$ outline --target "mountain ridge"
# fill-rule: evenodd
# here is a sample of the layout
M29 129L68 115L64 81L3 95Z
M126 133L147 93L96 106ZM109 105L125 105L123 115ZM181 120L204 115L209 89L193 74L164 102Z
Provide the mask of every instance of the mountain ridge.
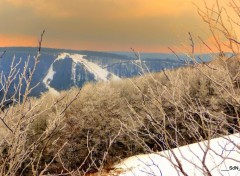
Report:
M46 91L50 90L56 93L60 91L69 89L72 87L82 87L85 83L89 82L106 81L112 79L128 78L141 75L150 72L158 72L164 69L170 69L185 66L184 62L176 58L174 54L159 54L154 56L151 54L147 57L146 52L141 60L135 56L131 56L130 54L124 55L124 54L94 51L80 50L79 51L62 49L46 48L42 48L39 60L31 85L33 86L39 83L39 85L31 92L30 96L37 96ZM19 69L19 74L23 71L24 63L29 59L28 69L31 70L34 64L34 57L38 51L36 47L1 47L0 51L5 52L0 60L0 69L4 75L8 76L11 65L15 58L15 63L21 60L21 64L16 68ZM14 86L12 85L9 97L14 91ZM65 53L64 58L60 58L63 53ZM13 84L17 84L18 80L17 78Z

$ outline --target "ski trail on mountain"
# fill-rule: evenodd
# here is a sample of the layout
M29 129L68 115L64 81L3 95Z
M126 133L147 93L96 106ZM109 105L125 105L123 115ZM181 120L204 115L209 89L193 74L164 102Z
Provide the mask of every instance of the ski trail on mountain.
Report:
M45 85L49 90L50 91L55 94L59 94L59 92L57 90L50 86L51 81L53 80L54 76L57 73L53 70L53 66L56 61L62 60L66 58L72 59L73 60L71 74L72 72L71 78L73 81L75 85L77 76L76 73L76 68L77 64L82 64L89 72L93 74L96 81L103 81L116 80L120 80L120 78L112 73L102 68L98 65L85 59L85 55L76 54L62 53L60 54L59 54L55 60L51 65L46 76L44 77L43 82Z
M117 76L113 74L102 68L96 64L92 62L88 61L88 60L83 58L84 56L85 55L76 54L72 54L74 55L70 55L70 59L71 57L75 63L79 62L83 64L88 70L90 72L94 74L96 80L108 81L110 77L111 80L117 80L121 79Z
M59 95L59 92L50 86L49 84L53 79L55 73L56 73L53 69L53 65L51 65L51 67L49 69L47 74L43 80L43 82L48 90L53 94L55 95Z

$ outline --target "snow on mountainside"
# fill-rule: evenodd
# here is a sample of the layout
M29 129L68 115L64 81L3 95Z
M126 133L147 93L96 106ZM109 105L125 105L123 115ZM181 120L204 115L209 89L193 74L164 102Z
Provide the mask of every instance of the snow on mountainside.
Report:
M82 57L84 57L84 55L76 54L72 54L74 55L70 55L70 59L71 58L73 59L75 63L81 63L85 65L87 69L95 75L95 79L97 80L101 80L106 81L110 79L113 80L117 80L121 79L117 76L113 74L102 68L96 64L92 62L90 62Z
M209 175L205 167L206 166L212 176L216 176L220 175L225 176L240 176L240 133L236 134L213 139L209 141L205 141L173 149L151 154L139 155L127 158L120 163L114 166L115 170L112 172L118 172L122 176L148 176L152 175L161 176L181 176L183 175L180 170L177 163L176 159L174 159L174 154L181 164L182 168L187 175L192 176L196 176Z
M30 96L39 96L44 92L49 90L55 94L59 91L70 89L72 87L82 87L86 82L99 81L118 80L121 78L130 78L130 77L142 75L143 69L138 66L140 65L132 53L129 56L124 53L114 53L91 51L78 51L59 49L42 48L42 51L31 85L40 84L32 90ZM21 57L22 61L18 66L19 72L16 77L22 73L25 67L24 63L30 58L28 67L31 69L34 65L34 57L39 48L19 47L5 47L0 49L0 53L5 53L0 60L0 70L4 75L8 75L12 63L15 57L15 62L19 61ZM142 58L144 71L149 72L158 72L164 69L170 69L184 66L185 63L178 60L174 60L175 56L170 54L168 55L163 54L155 55L148 55L144 54L145 58ZM16 79L10 88L9 95L14 94L14 86L20 80ZM23 85L22 92L23 93L27 85Z
M53 77L55 73L53 69L53 65L51 65L46 76L44 77L43 82L48 90L52 93L58 95L59 94L58 91L51 87L49 84L50 81L53 80Z
M62 83L63 85L64 80L70 81L70 86L75 86L81 81L82 77L84 77L84 81L85 83L85 78L89 80L88 76L85 75L90 74L94 75L93 81L98 81L119 80L120 78L112 73L109 72L98 65L83 58L85 55L76 54L62 53L58 55L58 56L51 65L45 77L44 76L43 82L47 88L51 91L56 94L57 90L52 87L51 85L53 81L57 81L53 79L58 79L63 82ZM60 64L58 63L62 61L66 62ZM69 74L69 70L67 69L71 69ZM69 75L69 78L65 78L68 77ZM59 74L58 76L56 75Z

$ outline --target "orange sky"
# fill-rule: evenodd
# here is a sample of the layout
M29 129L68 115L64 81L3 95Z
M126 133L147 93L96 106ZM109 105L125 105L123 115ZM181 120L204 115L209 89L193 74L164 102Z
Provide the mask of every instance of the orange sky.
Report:
M188 31L196 36L200 35L206 41L211 37L206 26L198 15L196 9L191 0L0 0L0 19L1 23L0 32L0 46L36 46L38 37L42 30L46 30L43 46L47 47L86 50L129 51L131 47L142 52L169 52L167 46L175 46L180 47L181 43L188 42ZM194 0L194 3L201 4L202 0ZM225 0L220 1L225 2Z

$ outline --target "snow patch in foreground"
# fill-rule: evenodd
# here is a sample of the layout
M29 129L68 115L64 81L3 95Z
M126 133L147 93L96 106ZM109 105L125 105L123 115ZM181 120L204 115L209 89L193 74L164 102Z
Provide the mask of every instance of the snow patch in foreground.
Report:
M178 167L175 167L178 165L174 155L177 157L180 162L185 173L190 176L198 176L207 175L206 169L204 169L203 159L205 156L205 164L211 175L216 176L220 175L225 176L240 176L240 133L236 134L213 139L209 141L205 141L173 149L155 153L151 154L139 155L127 158L120 163L115 165L114 168L122 171L121 176L148 176L152 175L161 176L181 176L183 175Z

